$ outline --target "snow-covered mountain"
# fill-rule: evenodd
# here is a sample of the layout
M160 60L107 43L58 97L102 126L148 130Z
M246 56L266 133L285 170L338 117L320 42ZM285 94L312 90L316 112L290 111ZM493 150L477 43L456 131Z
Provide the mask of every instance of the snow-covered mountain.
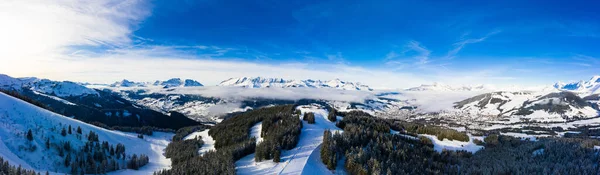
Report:
M342 81L338 79L325 81L307 79L309 80L287 80L280 78L273 78L251 77L243 77L239 78L231 78L221 82L218 86L232 86L250 88L272 88L270 87L285 88L303 87L314 88L330 88L348 90L356 90L373 91L369 86L359 83Z
M93 95L98 95L98 93L94 90L86 87L74 82L68 81L54 81L46 79L40 79L31 77L29 78L14 78L6 75L0 74L0 88L7 89L17 90L21 88L25 88L30 90L48 95L56 96L61 97L76 96Z
M597 76L593 76L590 80L586 81L575 82L569 83L565 83L559 82L554 85L554 87L561 90L574 92L578 93L589 94L595 94L600 93L600 77L598 74Z
M147 82L138 82L130 81L125 79L121 81L116 82L110 85L110 87L140 87L159 86L164 88L183 87L195 87L204 86L196 80L188 79L183 80L179 78L173 78L165 81L160 81L158 80L153 83Z
M492 87L487 85L483 85L465 86L454 87L452 86L440 83L434 83L430 85L424 84L420 86L406 89L406 91L457 91L493 91L495 88Z
M124 80L116 82L110 85L110 87L145 87L150 84L147 82L135 82L125 79Z
M456 108L471 115L480 116L494 116L502 118L512 118L512 120L522 121L545 122L563 122L578 119L585 119L599 116L600 112L584 99L571 92L551 92L546 94L542 93L524 92L493 92L476 96L456 103Z
M153 83L153 85L158 86L163 86L164 88L181 87L186 87L203 86L202 84L194 80L188 79L183 80L179 78L174 78L164 81L157 81Z
M163 156L163 149L167 146L168 139L174 134L160 133L141 139L135 134L106 130L71 118L56 114L28 103L1 93L0 94L0 156L9 161L13 165L20 165L24 168L44 172L48 171L52 174L58 174L71 173L72 164L65 166L66 157L72 157L69 161L74 162L78 156L84 154L82 149L87 143L94 142L89 140L88 133L92 132L97 134L99 142L107 141L111 145L123 144L126 148L125 153L129 156L135 154L139 155L144 154L149 156L150 163L142 168L138 171L130 170L122 170L117 173L130 174L152 174L152 172L170 166L170 161ZM120 165L124 165L131 157L124 160L116 160ZM73 129L67 133L61 133L61 130L69 127ZM31 131L31 139L25 137L30 129ZM81 128L81 135L75 131L76 128ZM69 148L63 146L68 144Z

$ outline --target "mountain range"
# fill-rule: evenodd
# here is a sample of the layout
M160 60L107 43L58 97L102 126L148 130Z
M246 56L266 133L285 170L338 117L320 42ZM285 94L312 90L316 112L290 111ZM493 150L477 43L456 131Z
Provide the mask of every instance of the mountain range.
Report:
M251 77L242 77L238 78L231 78L223 81L217 86L232 86L250 88L293 88L298 87L321 88L330 88L346 90L359 90L372 91L373 89L366 85L359 83L343 81L338 79L331 80L325 81L307 79L309 80L287 80L280 78L273 78Z
M228 79L215 86L205 86L196 80L175 78L164 81L140 82L124 80L108 85L95 85L66 81L57 81L35 78L15 78L0 74L0 123L11 123L0 128L0 155L29 168L64 173L70 173L68 168L51 169L64 159L52 157L58 151L44 145L44 139L55 138L60 145L69 142L74 146L85 146L87 140L75 139L77 135L62 136L58 129L52 126L65 127L69 125L98 133L100 140L106 140L114 144L121 142L129 148L136 149L133 153L148 155L151 159L148 173L169 165L163 162L162 152L170 134L160 133L154 136L143 136L111 130L145 133L160 130L171 131L201 125L216 125L236 114L278 105L291 104L302 106L303 110L313 111L312 107L318 106L319 116L327 116L330 109L341 112L357 111L388 119L398 119L411 122L448 126L458 126L472 130L504 132L518 130L533 130L540 132L571 130L575 132L599 126L600 102L599 81L597 76L588 81L573 83L557 83L552 89L499 91L493 87L484 85L455 87L437 83L401 90L374 90L363 84L344 81L338 79L326 81L314 80L287 80L278 78L245 77ZM30 128L37 128L33 133L37 137L28 142L22 132ZM317 127L327 120L323 118ZM8 96L3 93L22 99L21 100ZM318 146L313 144L311 151ZM330 129L336 125L331 123Z

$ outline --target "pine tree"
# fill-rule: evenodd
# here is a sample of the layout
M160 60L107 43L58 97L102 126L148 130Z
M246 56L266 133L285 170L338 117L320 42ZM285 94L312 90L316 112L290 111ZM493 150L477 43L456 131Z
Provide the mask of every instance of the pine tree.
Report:
M72 134L72 128L70 124L68 127L68 134Z
M65 128L63 127L61 131L61 135L64 136L66 136L67 133Z
M82 134L82 131L80 127L78 126L76 131L78 134Z
M335 108L331 107L329 111L328 117L328 121L329 120L333 122L337 121L336 115L336 111Z
M33 139L33 137L31 129L29 129L26 136L27 140L32 141Z
M68 167L71 163L71 154L67 154L67 156L65 158L64 163L65 167Z
M281 151L278 147L275 151L274 155L273 162L279 163L281 161L280 159L281 155Z
M48 137L45 143L46 148L49 149L50 147L50 141Z

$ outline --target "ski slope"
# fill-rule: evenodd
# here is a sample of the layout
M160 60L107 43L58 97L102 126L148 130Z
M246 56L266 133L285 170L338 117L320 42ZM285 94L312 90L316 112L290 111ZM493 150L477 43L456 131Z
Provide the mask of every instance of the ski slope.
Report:
M303 127L301 131L300 139L297 145L294 149L282 151L280 163L275 163L271 160L268 160L260 162L255 162L254 158L254 154L249 155L241 159L236 162L236 173L240 175L269 174L333 174L324 166L319 166L323 164L320 160L319 147L321 145L324 131L328 129L334 132L342 132L342 130L336 127L334 122L332 122L327 119L328 111L321 106L311 105L305 105L296 107L303 113L311 112L315 113L315 124L309 124L305 121L303 121Z
M149 156L150 162L138 171L130 170L124 170L108 173L111 174L152 174L154 171L170 167L170 160L163 156L163 152L173 134L155 132L153 136L147 136L143 139L137 138L137 134L112 131L101 128L48 111L2 93L0 93L0 154L5 160L9 160L11 164L18 165L41 172L47 171L61 174L69 172L70 168L62 166L64 159L58 155L54 149L46 149L45 144L46 139L50 138L52 143L57 143L70 141L73 149L79 148L87 142L86 134L93 130L98 136L100 141L107 141L111 144L115 145L120 142L125 145L127 155L138 154L144 154ZM60 135L60 131L63 127L67 128L70 124L74 128L81 127L83 135L80 140L75 133L64 136ZM33 140L29 142L24 135L30 128L32 130ZM36 150L28 149L36 146Z
M204 143L200 149L198 151L200 155L202 155L207 152L215 149L214 145L215 141L208 133L210 129L206 129L202 131L193 132L195 133L190 134L183 139L186 140L197 138L195 137L200 136Z

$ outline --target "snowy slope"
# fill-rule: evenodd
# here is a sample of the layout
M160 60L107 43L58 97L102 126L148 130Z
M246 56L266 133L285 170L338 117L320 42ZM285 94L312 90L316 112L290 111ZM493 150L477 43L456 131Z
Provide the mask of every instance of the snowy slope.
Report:
M61 82L48 80L49 79L39 79L23 86L29 87L32 90L46 94L53 95L60 97L74 96L91 95L98 95L98 92L92 89L86 87L74 82L66 81Z
M313 152L319 152L319 147L322 142L323 133L326 129L341 132L341 129L337 128L334 122L329 121L327 118L328 111L322 107L313 105L306 105L302 106L298 106L297 109L301 110L303 114L307 112L314 112L316 124L309 124L305 121L303 121L303 126L298 144L294 149L282 151L281 162L279 163L275 163L270 160L259 162L254 162L254 154L249 155L241 159L236 162L236 172L241 175L248 174L312 174L315 172L320 172L317 174L331 174L331 171L324 169L312 169L316 167L324 168L324 166L318 166L323 163L320 162L320 158L314 158L320 156Z
M209 130L210 129L206 129L204 130L195 132L185 137L184 140L194 139L199 136L200 137L201 137L204 143L200 149L198 151L200 155L202 155L207 152L213 150L215 150L214 146L215 140L208 134Z
M535 99L537 95L529 92L493 92L479 95L456 103L455 107L466 112L471 114L486 115L492 115L496 116L501 115L511 115L515 113L518 109L522 107L525 102L532 99Z
M60 135L60 128L70 125L74 128L81 127L84 134L93 131L98 134L100 141L107 141L111 144L121 143L125 145L127 154L144 154L148 155L150 159L150 163L142 168L138 171L128 170L123 170L112 173L119 174L150 174L156 170L170 167L170 161L163 156L162 153L172 135L165 133L157 133L153 136L142 139L137 138L137 134L132 134L108 130L100 128L66 117L48 111L4 94L0 92L0 149L0 156L5 157L10 160L12 164L30 167L38 171L44 172L46 171L63 173L70 171L61 165L63 160L53 149L48 150L44 147L46 138L51 138L52 143L58 143L62 141L70 141L73 148L78 148L82 146L86 139L78 139L75 134L71 134L64 137ZM32 130L34 140L30 141L26 140L25 135L28 129ZM35 146L36 150L27 150Z
M600 75L595 75L597 76L593 76L590 80L586 81L582 81L569 83L565 83L559 82L554 85L554 87L561 90L568 91L585 94L596 94L600 93Z
M436 136L424 134L420 134L420 136L423 136L428 138L433 142L434 146L434 150L441 152L444 150L455 151L463 150L469 152L474 153L484 148L485 147L477 145L473 142L474 138L469 134L469 142L464 142L453 140L443 139L445 140L439 140Z
M283 88L306 87L313 88L331 88L347 90L359 90L372 91L372 89L365 85L358 83L342 81L338 79L326 81L316 80L285 80L281 78L273 78L251 77L243 77L239 78L231 78L220 83L219 86L233 86L249 88L268 88L272 87Z

